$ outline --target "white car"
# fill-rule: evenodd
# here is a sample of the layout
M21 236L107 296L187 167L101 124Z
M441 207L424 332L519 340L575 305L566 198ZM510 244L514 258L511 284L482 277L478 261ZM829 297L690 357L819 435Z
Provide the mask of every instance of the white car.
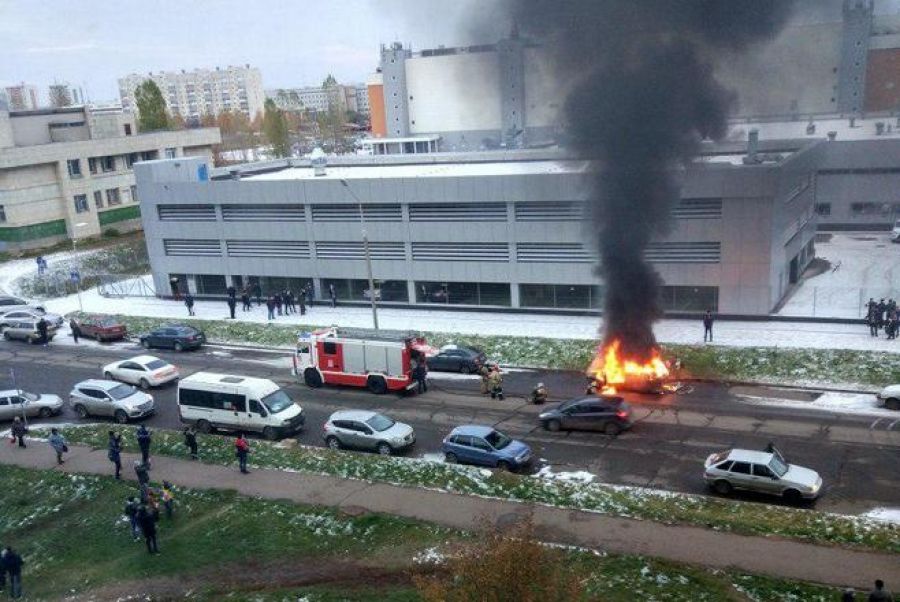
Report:
M877 398L879 401L885 408L893 410L900 410L900 385L891 385L884 388L881 392L877 394Z
M181 376L175 366L154 356L142 355L133 358L108 364L103 369L104 378L108 380L116 380L140 386L143 390L154 386L159 386L177 379Z
M822 480L817 471L787 463L778 451L770 452L736 449L709 455L705 462L704 480L719 494L726 495L737 489L752 491L783 497L786 501L795 503L803 499L811 500L818 497L822 486Z
M0 420L12 420L17 416L22 416L23 412L28 417L48 418L61 412L63 407L63 401L59 396L50 394L36 394L20 390L0 390Z
M897 220L895 223L893 228L891 232L890 238L892 242L896 243L900 242L900 220Z
M45 321L57 328L62 327L64 320L62 316L58 314L47 312L39 308L29 308L31 309L15 310L3 314L0 318L0 332L12 323L24 320L33 320L38 321L43 317Z

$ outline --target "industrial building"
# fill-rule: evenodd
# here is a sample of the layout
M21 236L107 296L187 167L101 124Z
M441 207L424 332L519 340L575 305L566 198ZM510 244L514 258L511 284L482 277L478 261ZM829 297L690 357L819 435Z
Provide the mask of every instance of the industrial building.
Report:
M244 287L258 282L264 292L298 288L311 282L317 299L327 299L331 286L341 302L364 303L369 296L361 230L368 232L377 296L383 304L591 311L602 307L603 286L596 283L594 238L584 217L590 164L550 151L514 151L505 153L468 153L334 158L320 176L307 162L295 161L245 166L202 182L203 158L151 161L135 166L145 231L156 290L167 295L174 285L197 296L223 296L227 286ZM705 148L703 159L685 172L682 198L673 209L674 227L670 235L647 248L647 256L664 279L663 306L672 313L714 310L723 314L765 315L775 308L814 256L816 168L828 143L782 141Z

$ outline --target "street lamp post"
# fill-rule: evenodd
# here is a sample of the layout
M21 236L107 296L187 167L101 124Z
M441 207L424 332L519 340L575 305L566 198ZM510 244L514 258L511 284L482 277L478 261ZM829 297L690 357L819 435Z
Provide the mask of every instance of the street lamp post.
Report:
M361 230L362 234L364 255L366 264L373 321L374 329L379 330L377 311L376 293L374 283L369 244L366 228L362 203L361 199L356 195L345 179L340 179L341 184L346 188L349 193L357 202L361 223Z
M88 223L84 222L80 222L73 225L72 243L73 257L77 262L77 229L88 226ZM75 282L77 295L79 306L79 311L83 314L83 307L80 287L81 277L80 261L78 261L78 277Z

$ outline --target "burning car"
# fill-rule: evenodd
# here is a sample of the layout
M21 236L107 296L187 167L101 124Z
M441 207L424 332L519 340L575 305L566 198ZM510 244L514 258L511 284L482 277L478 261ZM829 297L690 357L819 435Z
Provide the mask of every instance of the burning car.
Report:
M619 390L626 390L644 393L653 393L662 392L670 376L670 370L657 348L651 349L649 358L644 361L623 357L620 341L614 340L599 349L586 372L589 382L587 393L613 395Z

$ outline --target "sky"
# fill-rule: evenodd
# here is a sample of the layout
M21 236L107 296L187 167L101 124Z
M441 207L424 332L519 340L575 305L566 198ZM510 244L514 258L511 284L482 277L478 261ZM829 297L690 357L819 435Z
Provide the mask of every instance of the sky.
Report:
M380 44L400 40L416 49L493 42L511 27L501 15L498 0L270 0L264 3L242 0L0 0L0 87L23 82L37 85L45 100L47 86L57 80L83 88L88 99L95 102L118 100L117 78L132 73L250 64L261 69L265 88L317 85L331 72L342 83L362 83L377 65ZM804 11L814 19L839 17L839 0L799 0ZM898 12L900 0L877 0L877 12Z

